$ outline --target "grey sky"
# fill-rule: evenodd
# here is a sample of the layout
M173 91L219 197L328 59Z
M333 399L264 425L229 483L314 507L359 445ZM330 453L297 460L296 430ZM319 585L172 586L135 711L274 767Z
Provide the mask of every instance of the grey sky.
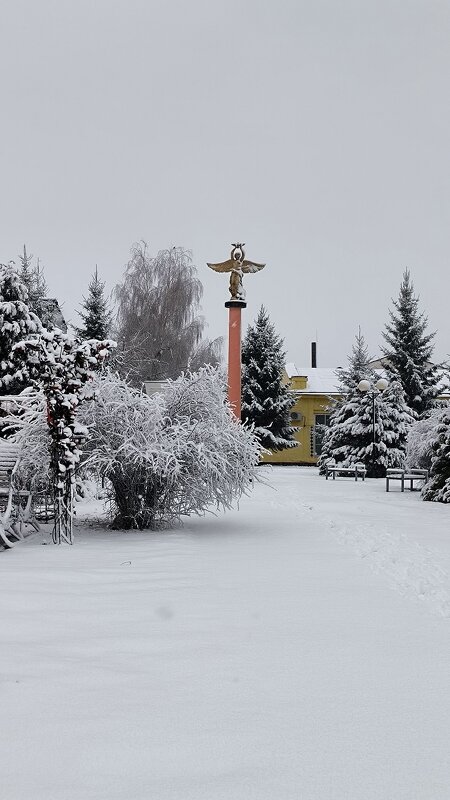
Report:
M333 366L344 362L360 323L373 355L377 355L390 298L397 295L404 267L408 266L432 328L437 330L436 358L450 353L450 145L450 4L445 0L180 0L0 0L1 145L0 150L0 261L14 259L24 243L41 258L51 292L63 302L67 317L73 317L96 263L110 289L120 279L133 241L145 238L152 252L176 244L192 249L205 288L203 307L210 338L226 333L227 278L209 271L205 262L224 260L234 240L246 241L248 257L268 263L264 272L246 278L248 306L243 323L251 322L263 302L286 345L289 359L305 366L309 359L309 344L318 331L320 366Z

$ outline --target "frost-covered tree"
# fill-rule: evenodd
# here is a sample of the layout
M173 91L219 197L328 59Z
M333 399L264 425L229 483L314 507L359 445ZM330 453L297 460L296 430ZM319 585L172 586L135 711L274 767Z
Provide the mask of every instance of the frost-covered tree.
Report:
M408 468L418 468L430 470L433 456L433 447L436 437L436 429L440 422L441 418L446 412L445 407L438 407L429 412L426 416L414 422L411 426L408 433L406 455L406 461Z
M19 447L20 457L18 469L15 478L18 488L31 488L34 493L43 492L50 495L52 486L51 463L51 440L48 427L46 398L42 390L28 388L9 402L9 410L2 419L2 426L6 433Z
M77 413L78 407L83 400L93 397L91 386L95 371L109 354L115 343L108 340L99 341L95 340L83 341L73 338L57 329L50 332L44 329L39 333L30 335L14 345L10 357L11 363L18 365L31 384L42 390L46 398L48 427L51 438L51 458L53 478L55 517L53 538L56 544L65 541L72 542L72 507L75 482L75 470L81 455L80 445L89 433L80 423Z
M24 244L23 254L19 255L20 264L19 273L20 280L26 287L28 294L28 303L30 310L34 312L45 325L47 321L45 318L45 305L43 302L47 297L48 290L43 271L40 265L40 260L38 257L35 265L32 264L33 256L28 254Z
M385 468L403 468L405 465L408 435L411 427L416 417L407 404L405 394L401 383L395 379L391 379L387 387L378 398L379 405L378 414L382 430L380 436L381 442L385 449L383 460Z
M22 364L11 361L11 353L14 345L31 334L40 332L42 328L39 318L29 309L27 288L21 281L15 269L13 262L7 265L0 265L0 394L15 394L22 390L27 384L27 379L23 371Z
M262 305L254 325L249 326L242 345L242 404L241 413L243 422L253 425L255 432L263 447L273 451L277 451L297 446L293 436L294 431L289 424L289 412L295 402L295 397L282 380L282 376L285 359L285 353L283 349L283 340L278 336L265 308Z
M375 387L379 377L370 366L368 351L363 335L359 331L349 359L349 368L337 371L341 386L341 399L331 408L330 423L325 432L319 464L320 471L323 473L327 464L335 464L345 467L358 463L364 463L369 477L381 477L385 475L387 467L400 467L404 465L408 430L413 420L411 412L406 404L403 390L398 381L392 380L384 392ZM368 381L371 390L364 392L360 390L359 385L362 380Z
M133 385L140 387L144 380L157 380L177 377L189 367L201 341L205 323L199 312L203 289L189 251L179 247L159 251L156 257L150 257L145 241L132 246L131 257L125 271L123 282L116 287L115 295L118 305L116 337L118 341L118 349L116 365L122 375L127 375ZM217 359L213 353L213 363Z
M76 334L83 339L94 339L103 340L107 338L111 329L112 314L110 310L108 300L105 296L105 283L100 280L98 275L97 265L95 271L89 284L87 298L83 298L82 308L85 310L78 312L81 318L83 323L81 327L74 327Z
M434 333L426 333L428 321L425 315L419 312L419 298L414 295L414 288L409 271L406 269L403 275L398 300L393 300L394 310L390 310L390 320L383 335L387 345L383 350L391 372L402 384L408 406L420 415L434 407L438 393L436 368L430 361L433 351L433 343Z
M424 487L422 491L422 496L424 500L438 501L444 503L450 503L450 405L440 411L434 431L432 446L433 453L429 480Z
M202 514L210 508L230 508L242 494L248 492L256 476L261 447L252 432L237 421L226 401L222 375L212 367L204 367L196 373L187 374L168 384L164 392L151 397L131 387L126 381L111 373L104 374L95 382L96 403L84 406L82 413L84 422L90 429L89 454L85 464L86 469L95 469L110 485L114 528L153 529L179 522L183 515Z
M26 245L24 245L23 250L23 254L20 254L18 257L20 261L20 267L18 271L19 277L22 284L26 287L28 294L28 298L29 298L33 280L33 273L34 269L32 264L33 256L28 253L27 254Z

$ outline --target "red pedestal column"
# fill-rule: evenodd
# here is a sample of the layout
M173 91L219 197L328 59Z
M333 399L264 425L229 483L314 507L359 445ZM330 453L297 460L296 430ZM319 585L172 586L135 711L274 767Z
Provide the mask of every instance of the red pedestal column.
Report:
M225 305L229 310L229 330L228 353L228 399L237 418L241 419L241 308L246 307L246 303L242 301L229 301Z

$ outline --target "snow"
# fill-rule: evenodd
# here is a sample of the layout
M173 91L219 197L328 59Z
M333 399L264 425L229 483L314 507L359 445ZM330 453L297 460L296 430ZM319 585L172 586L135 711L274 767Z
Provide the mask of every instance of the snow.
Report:
M323 368L319 367L315 368L309 367L297 368L295 364L291 362L285 365L285 370L289 378L297 376L302 376L307 378L307 384L306 389L295 389L295 394L340 394L341 390L339 378L336 372L336 368Z
M450 547L448 506L422 502L418 493L385 492L384 480L324 480L314 468L262 468L272 486L256 485L253 494L224 515L188 519L183 529L162 533L110 532L94 522L99 501L79 507L74 547L41 545L51 537L37 535L0 556L1 621L0 629L1 723L1 796L7 800L301 800L446 800L450 795L448 763L450 630Z

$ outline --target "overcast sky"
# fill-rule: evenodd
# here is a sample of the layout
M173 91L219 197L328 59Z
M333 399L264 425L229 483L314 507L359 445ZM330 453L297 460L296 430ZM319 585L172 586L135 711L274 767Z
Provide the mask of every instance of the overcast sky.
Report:
M15 258L24 244L41 259L51 294L58 297L72 320L96 264L110 290L121 278L133 242L145 238L152 252L177 244L191 249L204 287L203 309L210 337L226 334L227 277L208 270L206 262L226 259L232 241L246 241L248 258L268 263L266 269L245 279L248 303L243 323L252 322L263 302L285 343L289 359L304 367L309 361L310 342L317 337L320 367L343 364L360 324L373 355L378 355L391 296L397 296L404 268L408 267L436 337L436 358L450 353L450 3L446 0L66 0L0 0L0 262Z

